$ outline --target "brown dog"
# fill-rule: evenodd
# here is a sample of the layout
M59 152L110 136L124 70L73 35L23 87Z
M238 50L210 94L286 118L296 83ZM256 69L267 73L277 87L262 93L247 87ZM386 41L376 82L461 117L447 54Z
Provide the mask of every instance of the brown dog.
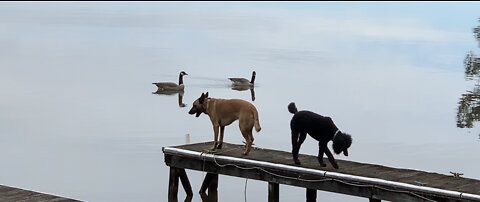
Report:
M261 129L259 122L258 113L254 105L246 101L238 99L222 99L208 98L208 91L205 95L204 93L196 100L195 100L189 114L194 115L195 113L198 118L202 112L209 116L213 126L214 134L214 143L212 150L218 149L222 148L225 126L229 125L236 120L239 120L239 124L240 130L245 140L246 148L243 154L246 155L250 152L254 139L252 133L253 126L258 133ZM218 134L220 128L220 138Z

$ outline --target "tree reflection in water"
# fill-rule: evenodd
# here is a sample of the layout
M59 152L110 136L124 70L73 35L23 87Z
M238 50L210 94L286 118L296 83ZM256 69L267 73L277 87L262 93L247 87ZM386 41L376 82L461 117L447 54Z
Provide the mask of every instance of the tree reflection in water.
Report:
M475 80L476 84L472 90L468 91L461 96L459 103L457 115L457 127L462 128L471 128L474 126L474 122L480 121L480 57L471 52L466 55L464 62L465 70L465 75L467 80ZM473 29L474 36L479 44L480 48L480 25Z

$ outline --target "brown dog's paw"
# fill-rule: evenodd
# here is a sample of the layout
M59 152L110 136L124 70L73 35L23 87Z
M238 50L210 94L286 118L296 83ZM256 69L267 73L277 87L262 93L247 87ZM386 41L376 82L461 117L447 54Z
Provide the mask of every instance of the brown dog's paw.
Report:
M221 149L223 145L224 144L219 143L221 144L218 144L216 148L219 149Z
M209 151L213 153L214 152L216 151L216 146L214 146L210 148Z
M332 166L336 169L337 169L339 168L338 164L334 163L336 164L332 164Z
M244 145L245 148L247 144L247 142L243 141L242 141ZM252 145L256 145L253 143L252 141Z
M298 159L294 159L294 163L297 165L301 165L301 163Z

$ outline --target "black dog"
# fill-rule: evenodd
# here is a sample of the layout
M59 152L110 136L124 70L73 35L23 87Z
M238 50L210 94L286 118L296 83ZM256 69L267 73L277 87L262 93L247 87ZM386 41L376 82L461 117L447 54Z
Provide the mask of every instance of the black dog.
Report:
M335 125L330 117L325 117L310 111L303 110L299 112L293 102L288 105L288 110L294 115L290 121L292 144L292 153L295 164L300 165L300 162L298 158L300 147L306 138L307 133L319 142L319 148L318 161L323 168L327 165L323 161L323 155L326 154L333 167L337 169L339 168L332 154L328 148L327 143L332 140L334 145L332 145L334 152L338 155L343 151L344 156L348 156L348 149L351 145L352 141L351 135L341 132Z

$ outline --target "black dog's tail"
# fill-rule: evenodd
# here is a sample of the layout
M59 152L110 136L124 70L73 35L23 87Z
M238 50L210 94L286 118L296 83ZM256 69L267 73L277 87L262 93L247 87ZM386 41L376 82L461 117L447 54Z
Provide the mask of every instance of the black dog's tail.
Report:
M291 102L288 106L288 111L293 114L296 114L294 113L298 112L297 108L294 102Z

